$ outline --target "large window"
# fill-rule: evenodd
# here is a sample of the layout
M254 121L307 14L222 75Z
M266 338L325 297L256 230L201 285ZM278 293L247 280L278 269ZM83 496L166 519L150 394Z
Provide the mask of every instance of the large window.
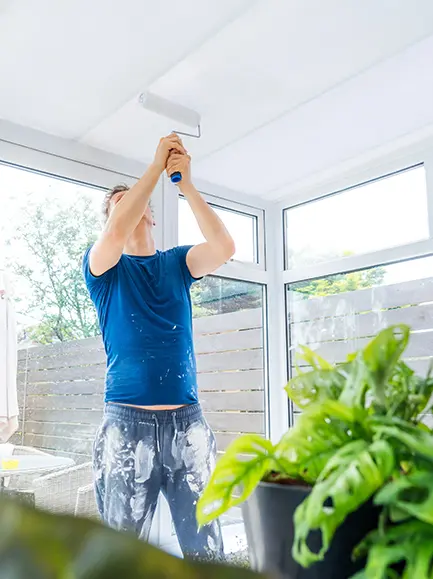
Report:
M213 205L214 209L232 235L236 245L236 252L234 259L238 261L250 263L259 263L258 235L258 220L257 216ZM201 233L200 229L188 203L184 198L179 197L179 221L178 225L180 245L192 245L203 242L204 238Z
M85 249L94 241L100 227L100 214L103 191L87 186L0 164L0 185L2 209L0 213L0 265L6 268L11 278L17 315L20 346L42 345L91 337L98 333L96 314L82 279L80 263Z
M192 291L196 356L197 360L200 400L208 421L216 436L219 452L223 452L229 443L243 433L255 432L265 435L265 383L263 331L263 312L264 302L262 285L211 276L194 285ZM240 521L240 511L236 509L222 520L224 524Z
M425 171L422 165L345 190L339 193L285 210L286 268L291 269L320 263L348 256L399 246L424 239L429 236Z
M425 373L433 358L433 257L426 257L389 265L334 275L290 284L287 288L288 315L290 344L289 355L290 369L294 371L294 354L300 344L308 345L332 363L342 362L348 354L363 346L380 330L392 324L405 323L411 326L412 333L409 345L404 355L407 362L418 372Z
M206 197L234 238L236 245L236 254L229 270L205 278L191 287L194 324L194 338L197 361L199 396L206 417L216 436L219 454L223 453L230 443L244 433L258 433L266 436L269 432L267 410L268 406L266 328L266 286L259 282L258 269L264 269L264 254L263 215L261 211L212 197ZM241 551L247 547L240 508L235 508L222 517L226 552ZM179 197L178 244L197 244L204 240L189 204L184 198ZM241 279L235 279L238 271Z

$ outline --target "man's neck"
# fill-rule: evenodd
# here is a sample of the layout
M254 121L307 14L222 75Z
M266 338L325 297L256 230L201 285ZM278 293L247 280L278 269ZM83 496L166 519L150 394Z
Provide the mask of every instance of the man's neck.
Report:
M156 253L155 243L151 232L146 228L142 228L141 231L135 231L130 237L125 245L124 249L124 253L129 255L144 256L150 256Z

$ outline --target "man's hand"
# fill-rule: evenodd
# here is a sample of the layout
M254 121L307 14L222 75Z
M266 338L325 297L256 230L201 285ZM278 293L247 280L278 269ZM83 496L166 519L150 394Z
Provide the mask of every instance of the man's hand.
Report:
M177 134L173 133L168 136L161 138L156 151L154 159L153 164L162 173L166 167L170 152L172 155L175 151L179 155L185 155L186 151L183 145L181 140Z
M166 171L169 178L174 172L180 172L182 176L182 180L177 184L181 187L186 186L191 184L191 157L185 153L186 154L179 154L176 150L170 153L168 158Z

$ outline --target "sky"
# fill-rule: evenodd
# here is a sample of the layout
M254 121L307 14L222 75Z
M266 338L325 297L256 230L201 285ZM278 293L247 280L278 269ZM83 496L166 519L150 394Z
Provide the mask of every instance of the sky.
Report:
M322 200L297 207L287 212L287 238L298 266L316 263L325 255L343 255L345 251L356 254L409 243L428 237L426 185L424 168L420 167ZM4 266L6 253L13 257L19 255L21 261L31 260L24 248L14 243L8 247L5 241L13 239L14 230L19 223L22 203L28 192L33 203L46 205L49 212L47 197L55 197L65 207L70 206L78 190L92 200L92 209L99 214L104 191L0 164L0 267ZM237 249L236 260L251 262L255 260L256 231L253 217L221 209L216 210L235 239ZM429 257L386 267L385 284L429 277L432 271L433 259ZM185 200L181 200L179 207L179 244L198 244L203 238L190 208ZM13 288L19 294L27 293L30 289L23 286Z
M291 209L286 213L286 235L292 258L292 267L310 265L325 261L324 256L343 257L345 253L360 254L397 246L425 239L429 236L425 169L421 166L320 200ZM386 267L387 272L384 281L388 284L422 278L431 275L432 258L424 258Z

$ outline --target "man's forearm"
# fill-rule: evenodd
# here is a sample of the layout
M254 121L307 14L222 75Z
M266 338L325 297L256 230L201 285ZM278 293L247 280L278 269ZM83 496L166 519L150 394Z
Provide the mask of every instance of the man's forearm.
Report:
M197 190L192 183L188 183L182 184L181 181L180 190L187 200L193 212L202 233L208 243L212 246L214 251L220 253L228 259L233 255L234 249L234 242L230 234L221 220L216 213Z
M118 239L126 241L137 226L146 210L151 196L154 189L157 184L162 172L160 168L153 164L148 167L144 174L137 182L122 198L115 206L111 212L106 226L106 230L116 236Z

